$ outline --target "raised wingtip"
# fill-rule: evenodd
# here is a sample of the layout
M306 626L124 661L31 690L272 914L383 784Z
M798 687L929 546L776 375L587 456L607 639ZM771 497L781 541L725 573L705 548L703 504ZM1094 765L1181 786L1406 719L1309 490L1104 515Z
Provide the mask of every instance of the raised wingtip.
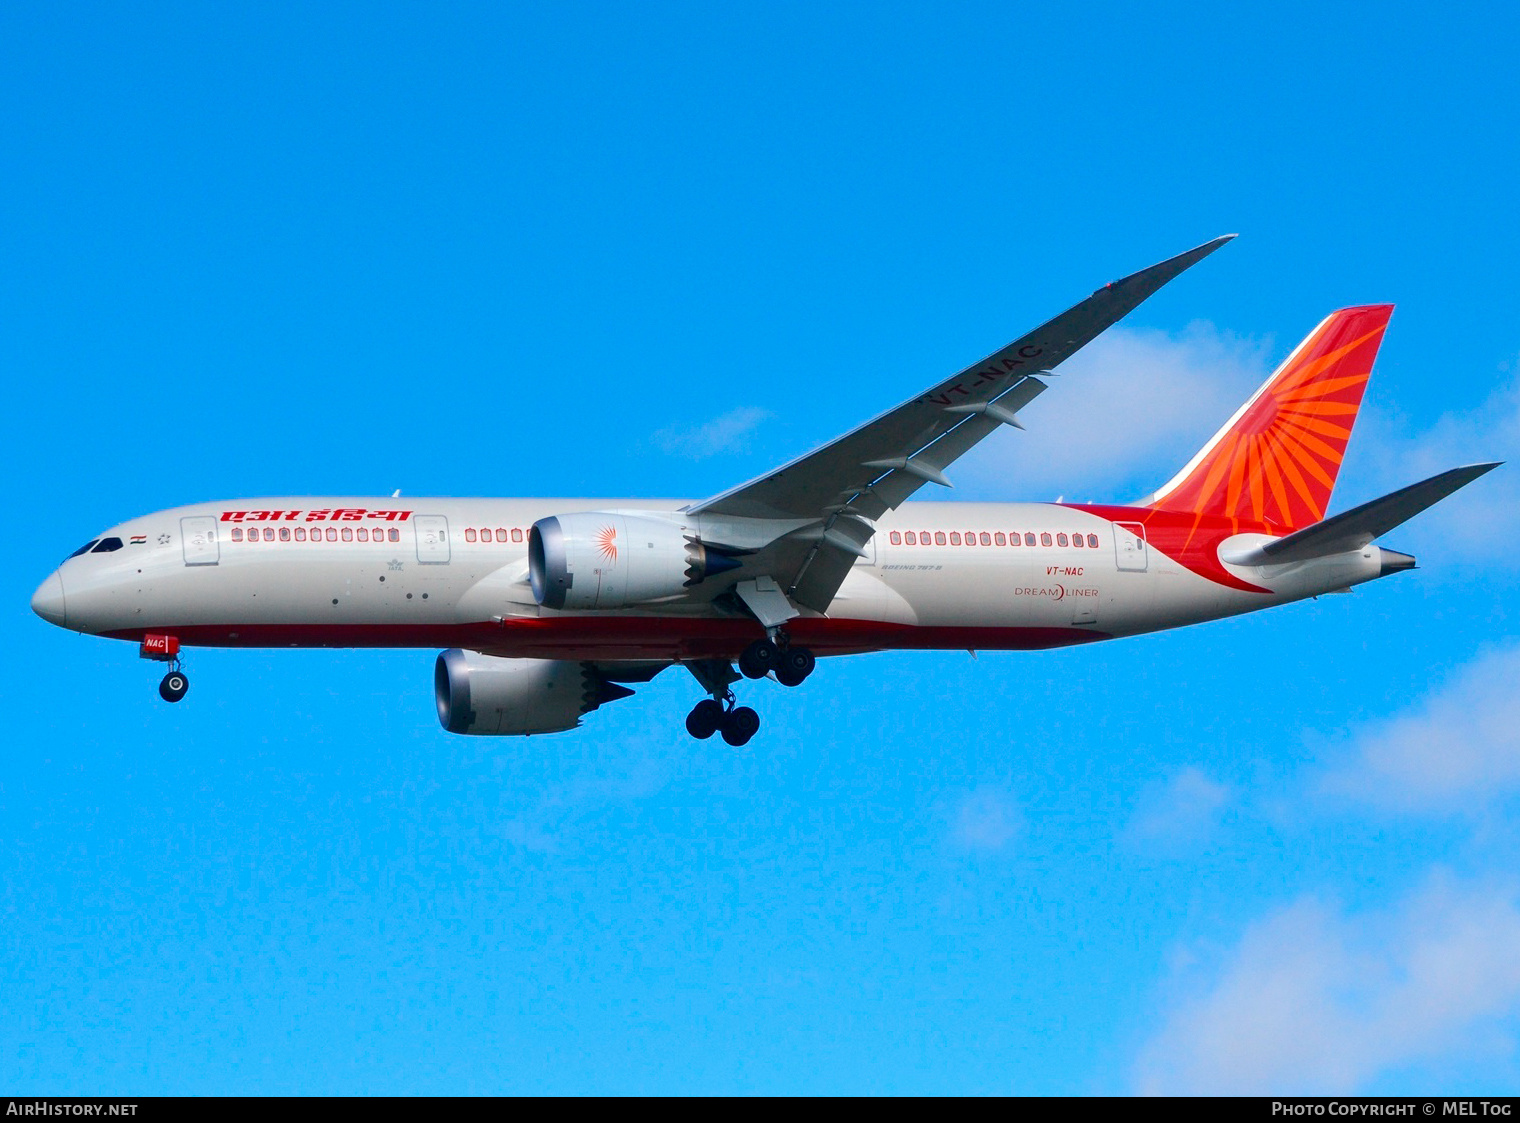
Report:
M1178 257L1186 257L1190 255L1202 255L1213 252L1238 236L1237 234L1231 233L1213 238L1183 253Z
M1137 303L1185 270L1209 255L1236 236L1232 234L1219 237L1144 269L1119 279L1100 289L1096 295L1122 287L1138 287L1144 290Z
M1170 262L1184 262L1191 264L1205 257L1235 238L1237 234L1226 234L1207 241L1171 259Z

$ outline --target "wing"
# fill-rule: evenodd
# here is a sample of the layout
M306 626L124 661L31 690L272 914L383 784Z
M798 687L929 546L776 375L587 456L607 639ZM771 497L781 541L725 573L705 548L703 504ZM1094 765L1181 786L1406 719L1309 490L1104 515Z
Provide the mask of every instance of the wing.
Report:
M874 529L869 523L902 503L928 481L950 486L943 470L1003 423L1021 427L1015 413L1046 388L1045 375L1171 280L1234 237L1229 234L1105 286L1073 308L942 383L774 471L688 508L695 515L809 522L810 528L794 537L809 543L793 572L776 572L777 580L797 602L823 612Z

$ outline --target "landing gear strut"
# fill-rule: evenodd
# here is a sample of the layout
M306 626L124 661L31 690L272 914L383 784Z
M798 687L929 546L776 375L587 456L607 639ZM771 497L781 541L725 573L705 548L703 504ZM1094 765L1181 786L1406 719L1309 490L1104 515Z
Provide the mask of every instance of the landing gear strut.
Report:
M166 702L173 703L180 701L188 691L189 681L181 666L178 656L180 646L177 637L151 633L144 636L139 651L140 657L168 664L168 672L159 683L159 694Z
M736 705L736 698L729 686L740 678L727 659L712 658L688 662L684 665L711 696L697 703L686 719L686 729L692 737L705 740L720 732L724 741L734 747L744 746L759 731L760 717L752 708Z
M772 673L783 686L793 687L801 684L814 670L816 659L808 648L790 645L785 633L778 629L746 646L738 660L738 674L727 659L713 658L689 661L684 664L711 697L698 702L686 718L686 729L693 738L706 740L719 732L728 744L737 747L744 745L759 731L760 717L752 708L738 705L731 686L741 676L757 679Z

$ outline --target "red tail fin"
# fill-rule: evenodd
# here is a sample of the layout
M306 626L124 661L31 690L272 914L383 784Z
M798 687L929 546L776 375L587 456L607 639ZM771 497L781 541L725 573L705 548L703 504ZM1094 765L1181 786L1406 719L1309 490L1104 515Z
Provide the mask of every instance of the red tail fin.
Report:
M1300 344L1277 371L1175 478L1146 501L1154 508L1204 515L1215 515L1287 529L1305 527L1323 519L1379 346L1394 306L1374 305L1344 309L1331 314Z

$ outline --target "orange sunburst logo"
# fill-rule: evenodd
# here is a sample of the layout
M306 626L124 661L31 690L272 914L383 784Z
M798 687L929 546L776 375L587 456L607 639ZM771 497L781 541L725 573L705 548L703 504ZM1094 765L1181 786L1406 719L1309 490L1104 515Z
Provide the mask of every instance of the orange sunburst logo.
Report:
M1332 314L1306 340L1204 454L1158 496L1154 506L1201 516L1221 516L1249 523L1285 528L1309 526L1324 516L1392 307L1380 305L1346 309Z
M597 544L601 552L609 561L613 562L617 561L618 549L616 542L616 529L611 526L606 526L599 531L596 537Z

